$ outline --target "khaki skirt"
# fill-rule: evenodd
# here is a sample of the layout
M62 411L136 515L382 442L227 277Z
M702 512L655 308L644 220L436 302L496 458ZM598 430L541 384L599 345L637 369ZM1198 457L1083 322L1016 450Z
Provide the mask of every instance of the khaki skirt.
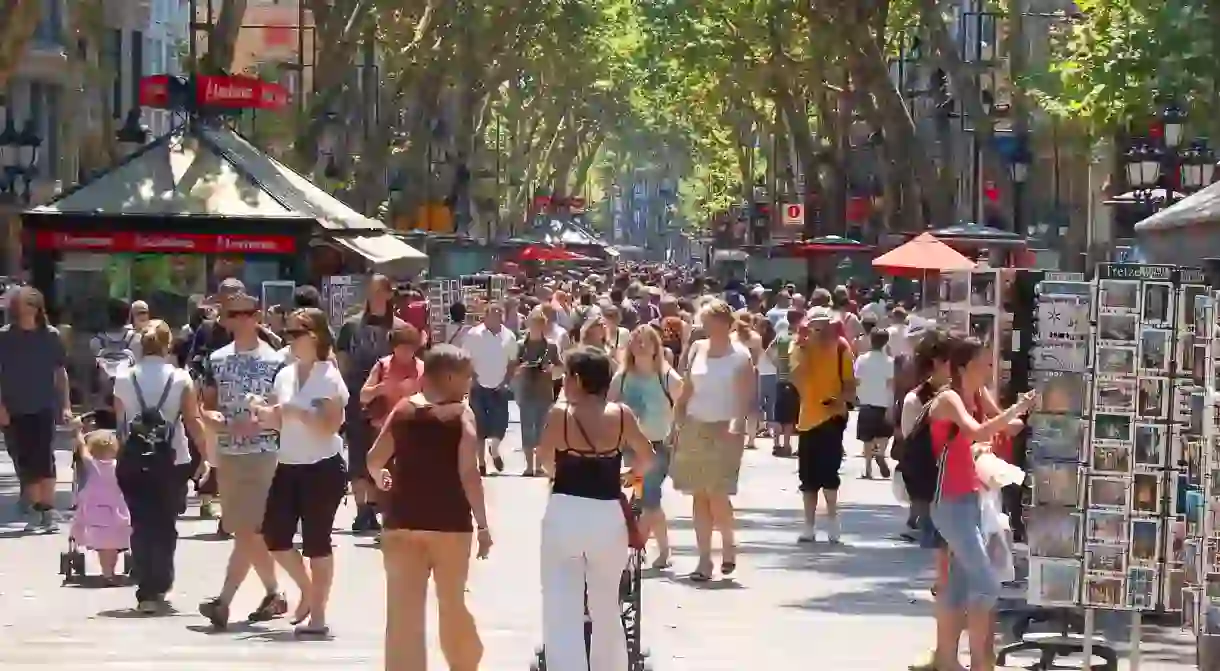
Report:
M730 422L703 422L688 419L679 431L674 448L670 469L674 489L685 494L708 493L726 495L736 495L744 448L744 436L730 431Z

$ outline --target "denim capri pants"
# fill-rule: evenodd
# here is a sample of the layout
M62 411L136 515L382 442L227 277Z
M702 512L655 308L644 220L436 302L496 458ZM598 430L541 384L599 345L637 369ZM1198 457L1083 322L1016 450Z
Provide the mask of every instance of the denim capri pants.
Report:
M965 607L990 609L997 603L1001 590L1001 581L989 558L982 526L979 494L975 492L961 496L935 501L931 507L931 519L940 535L944 540L950 555L947 580L946 598L950 607L961 608Z
M778 375L760 375L758 378L758 400L760 411L760 416L767 422L776 422L775 415L775 406L777 394L778 382Z
M644 510L657 510L661 505L663 483L668 476L672 449L666 441L652 441L655 457L648 473L643 477L641 505Z

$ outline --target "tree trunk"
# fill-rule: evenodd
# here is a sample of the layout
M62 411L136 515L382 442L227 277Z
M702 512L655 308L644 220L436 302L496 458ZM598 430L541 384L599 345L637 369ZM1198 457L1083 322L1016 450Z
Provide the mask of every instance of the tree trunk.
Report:
M32 38L42 16L42 3L34 0L0 0L0 91L5 90L9 81L22 57L29 42Z
M230 72L233 64L238 37L244 20L248 4L247 0L224 0L208 37L208 50L203 60L202 69L203 74L217 74ZM189 21L196 21L196 17L190 17Z

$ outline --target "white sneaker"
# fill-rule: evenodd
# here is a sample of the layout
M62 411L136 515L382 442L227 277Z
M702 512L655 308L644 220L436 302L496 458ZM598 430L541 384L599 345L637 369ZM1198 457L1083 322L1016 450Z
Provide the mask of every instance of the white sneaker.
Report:
M24 528L25 532L34 532L42 529L43 521L43 517L40 511L31 511L25 515L27 522Z
M831 543L837 544L841 542L841 530L838 518L836 517L827 518L827 524L826 522L828 541Z
M798 537L797 542L800 543L811 543L816 542L817 536L816 527L813 525L807 525Z

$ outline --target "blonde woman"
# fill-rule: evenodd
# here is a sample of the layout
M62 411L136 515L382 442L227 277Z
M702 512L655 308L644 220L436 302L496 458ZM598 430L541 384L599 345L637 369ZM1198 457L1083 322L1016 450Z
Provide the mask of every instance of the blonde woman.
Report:
M580 327L579 341L579 345L596 349L608 355L612 353L607 339L608 331L606 324L601 318L590 318Z
M725 301L713 300L705 305L699 318L707 338L690 343L688 348L689 374L675 404L675 433L671 472L675 489L692 497L692 513L699 556L697 568L690 575L691 580L702 583L710 580L713 568L711 550L713 529L721 534L721 573L728 576L735 571L737 554L734 539L734 514L730 497L736 493L743 451L743 437L731 427L735 420L746 415L754 397L754 370L750 353L732 341L733 313Z
M658 555L652 566L658 569L669 567L670 549L667 530L667 522L661 503L663 482L668 475L671 451L667 443L671 430L675 402L681 393L683 383L681 378L665 357L661 339L654 327L646 324L637 327L625 341L620 369L611 382L608 401L623 403L635 413L645 437L652 443L656 459L643 478L642 501L643 514L640 521L640 533L646 539L651 533L657 539Z

